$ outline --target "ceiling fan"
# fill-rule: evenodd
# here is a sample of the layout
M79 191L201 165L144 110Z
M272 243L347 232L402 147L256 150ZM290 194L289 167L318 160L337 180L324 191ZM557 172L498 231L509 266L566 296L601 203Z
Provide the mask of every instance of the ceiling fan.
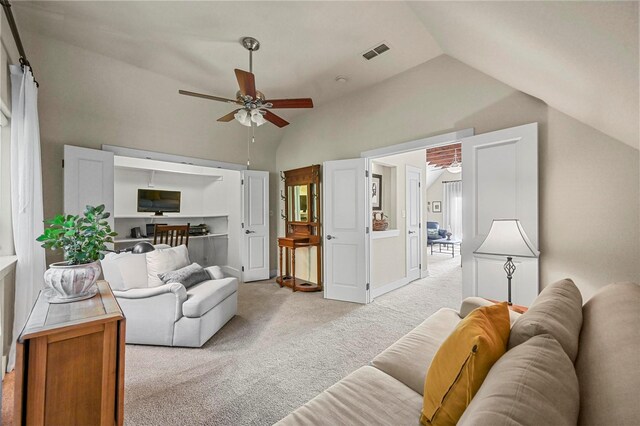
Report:
M313 103L311 98L289 99L275 99L267 100L262 92L256 90L255 77L252 71L252 58L253 52L259 50L260 44L254 37L244 37L241 41L242 45L249 51L249 72L238 69L234 69L240 90L236 94L236 100L210 95L197 93L183 90L179 90L180 94L233 104L241 107L221 117L216 121L229 122L235 119L242 124L249 127L254 123L259 126L268 121L281 128L289 124L286 120L273 113L270 109L287 108L313 108Z

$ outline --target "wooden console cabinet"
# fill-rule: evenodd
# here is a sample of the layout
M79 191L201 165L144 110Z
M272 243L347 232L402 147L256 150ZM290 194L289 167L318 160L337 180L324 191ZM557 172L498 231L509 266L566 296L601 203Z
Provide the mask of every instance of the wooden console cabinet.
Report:
M18 341L16 363L14 425L123 425L125 338L125 319L106 281L98 281L98 295L90 299L64 304L49 304L43 292L40 293Z

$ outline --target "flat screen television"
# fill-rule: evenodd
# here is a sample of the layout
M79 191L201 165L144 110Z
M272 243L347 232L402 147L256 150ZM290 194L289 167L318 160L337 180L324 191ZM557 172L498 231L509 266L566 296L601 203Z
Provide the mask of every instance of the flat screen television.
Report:
M139 212L153 212L157 215L161 215L164 213L176 213L180 212L181 196L181 191L172 191L149 189L138 189L137 210Z

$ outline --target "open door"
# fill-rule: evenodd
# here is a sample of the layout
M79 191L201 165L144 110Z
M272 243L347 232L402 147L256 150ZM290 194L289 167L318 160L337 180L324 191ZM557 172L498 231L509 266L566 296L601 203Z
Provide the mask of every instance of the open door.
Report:
M243 216L242 229L242 239L243 243L242 250L242 280L245 282L269 279L269 174L265 171L242 171L242 212Z
M64 145L64 214L80 215L84 212L86 205L96 206L101 204L105 204L105 211L112 213L107 220L113 230L114 224L114 156L112 152L66 145Z
M504 257L473 254L487 235L493 219L519 219L534 246L539 249L538 228L538 131L537 122L525 125L473 136L462 139L463 222L464 238L462 245L463 277L463 297L478 296L498 300L507 300L507 279L503 266L506 261ZM512 303L529 306L538 294L539 284L539 274L538 259L513 258L517 268L512 281Z
M370 221L368 214L370 201L369 181L366 158L324 162L323 169L323 214L324 240L323 244L324 256L324 298L360 303L370 303L369 280L369 239L367 234Z
M422 218L422 196L421 192L422 170L417 167L406 165L406 185L405 187L406 197L406 270L407 278L409 282L413 281L421 277L422 261L421 226Z

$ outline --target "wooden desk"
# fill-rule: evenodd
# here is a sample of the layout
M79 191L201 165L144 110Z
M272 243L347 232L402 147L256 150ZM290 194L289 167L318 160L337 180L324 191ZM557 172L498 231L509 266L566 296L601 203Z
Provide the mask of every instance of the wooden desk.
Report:
M98 295L90 299L64 304L49 304L42 290L18 339L16 360L14 424L45 425L123 425L125 336L125 319L106 281L98 281Z
M275 279L281 287L286 286L292 288L293 291L318 291L322 290L321 273L320 267L321 263L320 243L310 242L310 237L278 237L279 257L280 275ZM315 284L308 281L297 279L295 275L295 253L296 249L306 247L317 247L317 283ZM283 268L283 248L285 252L286 264L284 270Z

